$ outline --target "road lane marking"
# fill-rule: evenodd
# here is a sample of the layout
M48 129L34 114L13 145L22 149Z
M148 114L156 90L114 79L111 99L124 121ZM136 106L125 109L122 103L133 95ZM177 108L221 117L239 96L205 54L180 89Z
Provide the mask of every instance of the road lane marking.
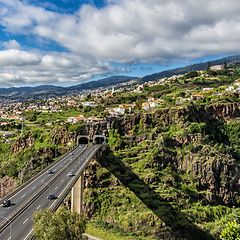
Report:
M31 188L34 189L37 187L35 186L33 187Z
M65 180L60 181L63 182Z
M42 206L40 204L36 209L38 209Z
M22 223L25 224L28 220L29 218L28 218Z
M59 188L57 187L59 186L55 187L55 189Z
M25 240L27 240L31 234L32 234L33 230L31 230L24 239Z
M21 198L25 197L26 195L25 193L24 196L23 194Z

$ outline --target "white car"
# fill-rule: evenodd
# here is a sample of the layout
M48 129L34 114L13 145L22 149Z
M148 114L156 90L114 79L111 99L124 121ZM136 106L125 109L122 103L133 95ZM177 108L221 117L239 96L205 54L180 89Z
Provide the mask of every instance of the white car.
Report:
M69 172L68 175L69 177L74 176L73 172Z

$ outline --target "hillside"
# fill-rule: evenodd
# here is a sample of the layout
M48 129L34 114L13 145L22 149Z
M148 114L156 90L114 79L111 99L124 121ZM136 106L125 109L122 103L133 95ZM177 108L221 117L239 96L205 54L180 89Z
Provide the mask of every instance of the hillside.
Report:
M174 75L178 75L185 74L189 72L194 71L207 70L210 64L212 66L226 63L229 64L240 62L240 56L238 55L235 56L231 56L208 62L199 63L179 68L173 69L168 70L157 73L156 73L149 75L146 76L141 79L141 82L145 82L152 81L162 78L166 77L170 77Z
M92 161L85 173L84 210L88 223L88 232L105 239L151 240L156 239L192 240L219 239L227 224L235 220L240 230L240 197L239 192L240 158L240 68L237 64L223 70L196 72L154 83L147 83L139 91L140 84L126 90L100 96L92 94L87 100L97 102L98 106L92 107L62 105L60 112L46 112L35 110L24 112L24 122L12 121L0 126L2 133L0 140L0 171L1 197L56 159L70 149L75 146L77 135L106 133L108 140L108 148L103 156ZM111 110L121 107L130 108L123 114L111 115ZM78 116L83 114L85 118L76 123L67 122L69 116ZM88 124L92 121L92 116L99 117L93 124ZM71 202L66 200L68 207ZM10 134L8 138L3 134Z
M43 85L35 87L24 87L0 88L0 99L5 99L21 101L41 99L46 99L61 96L74 94L79 93L84 90L88 90L95 89L101 87L107 87L121 83L129 81L136 78L125 76L113 76L111 77L102 79L95 81L90 81L90 82L72 86L70 87L62 87L51 85Z

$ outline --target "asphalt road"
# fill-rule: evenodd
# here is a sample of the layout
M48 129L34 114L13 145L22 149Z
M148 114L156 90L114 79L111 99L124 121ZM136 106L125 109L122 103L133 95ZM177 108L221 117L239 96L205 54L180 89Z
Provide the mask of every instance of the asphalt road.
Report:
M71 181L76 181L75 176L70 177L67 173L72 172L75 174L84 166L87 159L90 154L98 148L98 146L92 146L88 147L84 152L84 146L79 146L72 153L66 156L58 162L51 168L54 173L50 174L44 173L42 174L19 192L11 197L11 201L15 204L7 208L1 207L0 216L3 220L12 214L17 210L18 205L28 202L34 195L40 189L44 189L41 195L34 201L15 219L0 233L0 240L9 240L7 239L17 240L26 239L27 235L31 232L32 226L32 217L35 211L41 209L50 208L53 203L59 199L53 200L48 200L47 198L49 194L53 194L58 197L63 191L67 191L71 190L67 187ZM52 183L49 185L50 181Z
M74 158L76 156L80 154L84 151L85 145L81 145L69 154L65 156L60 160L55 163L52 167L53 174L47 174L47 171L45 171L39 176L18 192L10 198L12 204L11 206L6 208L4 207L0 207L0 224L4 221L6 221L6 217L7 218L16 211L18 207L30 198L31 198L35 191L41 187L43 183L49 180L54 177L54 173L56 172L63 168L65 165L70 163Z

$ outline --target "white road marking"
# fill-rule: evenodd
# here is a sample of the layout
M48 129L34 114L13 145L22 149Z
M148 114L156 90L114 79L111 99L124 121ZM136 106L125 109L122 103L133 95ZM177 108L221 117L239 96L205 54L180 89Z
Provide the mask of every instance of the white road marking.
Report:
M63 182L65 180L60 181Z
M59 188L57 187L59 186L55 187L55 189Z
M35 186L33 187L31 188L34 189L37 187Z
M28 218L22 223L25 224L28 220L29 218Z
M21 198L25 197L26 195L25 193L24 196L23 194Z
M36 209L38 209L42 206L40 204Z
M31 230L24 239L25 240L27 240L31 234L32 234L33 230Z

